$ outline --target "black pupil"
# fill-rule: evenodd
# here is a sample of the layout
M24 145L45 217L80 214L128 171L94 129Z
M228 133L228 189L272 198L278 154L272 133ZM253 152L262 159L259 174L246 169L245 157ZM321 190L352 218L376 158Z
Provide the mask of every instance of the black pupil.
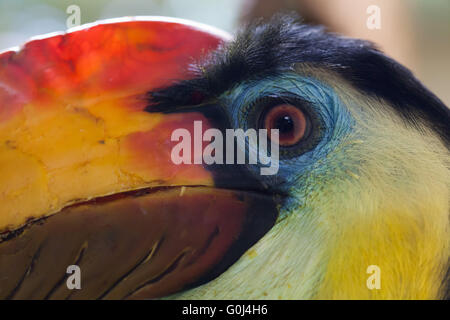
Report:
M275 128L273 129L279 129L280 134L284 134L289 133L294 129L294 123L292 119L289 115L284 115L280 117L274 122Z

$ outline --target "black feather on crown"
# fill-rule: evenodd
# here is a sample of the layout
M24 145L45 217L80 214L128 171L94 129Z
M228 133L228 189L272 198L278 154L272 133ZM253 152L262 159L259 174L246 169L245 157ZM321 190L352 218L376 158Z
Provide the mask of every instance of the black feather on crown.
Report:
M297 63L309 63L327 70L332 69L365 94L383 99L391 104L399 114L411 124L416 124L418 119L422 119L441 136L446 143L450 144L450 110L432 93L419 82L409 70L385 55L370 42L343 37L326 32L323 27L315 27L301 24L295 15L277 15L268 23L259 22L250 25L238 33L234 41L222 46L199 63L191 66L192 79L181 81L171 86L148 93L149 101L148 112L172 112L181 108L200 104L213 99L245 80L256 80L288 71Z

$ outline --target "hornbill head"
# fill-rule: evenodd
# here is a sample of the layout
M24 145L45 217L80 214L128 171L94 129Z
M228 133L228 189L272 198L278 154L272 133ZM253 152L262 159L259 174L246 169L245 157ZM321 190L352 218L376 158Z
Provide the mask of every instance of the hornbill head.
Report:
M449 252L449 109L406 69L377 50L372 44L327 33L322 28L303 25L288 16L280 16L268 23L249 26L232 40L225 33L194 23L169 18L137 18L109 21L30 41L21 48L0 54L0 299L78 299L161 298L376 299L445 298ZM70 290L66 283L68 266L78 266L82 289ZM374 266L382 286L371 287L368 279Z

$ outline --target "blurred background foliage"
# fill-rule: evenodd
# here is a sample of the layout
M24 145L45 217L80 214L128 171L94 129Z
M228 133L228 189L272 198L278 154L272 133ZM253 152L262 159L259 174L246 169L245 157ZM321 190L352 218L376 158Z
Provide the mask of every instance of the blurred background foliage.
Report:
M185 18L212 25L233 33L240 25L257 16L270 16L275 10L296 8L296 2L312 2L308 0L248 0L0 0L0 50L19 45L33 36L66 29L67 7L75 4L81 8L81 24L114 17L142 15L158 15ZM445 102L450 106L450 0L388 0L398 2L407 12L407 19L397 18L396 13L389 15L381 11L382 27L388 36L398 28L405 31L392 40L404 51L399 53L389 46L379 45L386 51L405 64L415 72L417 76ZM377 42L377 38L369 35L364 22L367 16L365 11L359 13L362 19L348 19L353 30L366 30L361 36ZM320 5L336 0L320 0L317 12L322 12ZM338 11L355 10L352 6L342 6ZM331 30L347 33L343 31L329 26ZM403 44L403 39L410 39L407 44ZM318 21L327 24L327 18ZM391 20L384 23L384 16ZM381 0L373 0L374 5ZM405 23L410 25L405 29ZM373 34L379 31L373 29ZM357 32L349 35L354 36Z

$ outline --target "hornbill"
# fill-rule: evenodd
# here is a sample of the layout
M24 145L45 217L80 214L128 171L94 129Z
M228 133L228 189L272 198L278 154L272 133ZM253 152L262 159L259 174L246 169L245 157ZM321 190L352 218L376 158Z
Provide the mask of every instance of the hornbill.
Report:
M346 38L298 22L285 14L265 23L256 23L239 32L234 38L221 31L199 24L177 19L154 17L124 18L83 26L66 33L39 37L18 48L2 52L0 60L0 299L121 299L164 298L191 299L443 299L448 293L449 239L449 109L405 68L365 41ZM172 155L179 140L172 139L177 128L201 139L182 153L189 159L200 159L215 138L201 136L211 129L224 134L228 130L269 130L270 154L278 150L276 174L260 174L267 165L258 157L256 162L174 162ZM261 152L246 136L244 142L226 150L225 142L216 145L212 156L231 153L233 161L242 150L245 156ZM68 288L69 266L79 266L81 289ZM373 265L379 272L378 287L368 285Z

